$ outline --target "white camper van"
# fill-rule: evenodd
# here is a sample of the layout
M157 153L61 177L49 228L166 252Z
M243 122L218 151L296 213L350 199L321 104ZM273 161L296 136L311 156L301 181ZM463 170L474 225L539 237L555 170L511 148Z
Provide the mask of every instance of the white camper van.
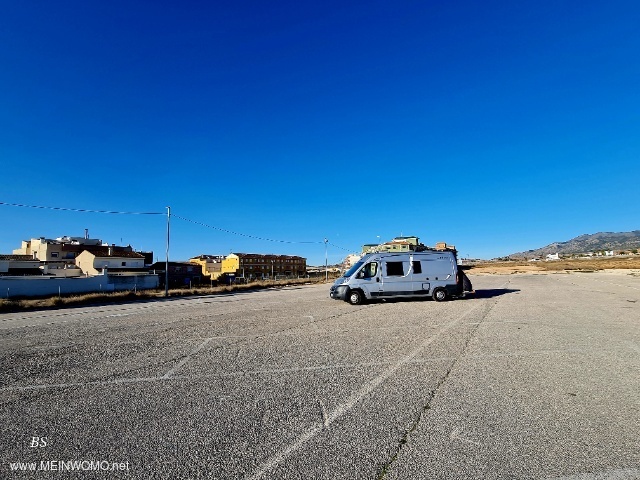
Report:
M449 298L463 295L466 286L468 291L472 289L469 281L463 282L464 273L458 270L456 258L452 251L430 251L394 253L372 253L365 255L342 276L336 280L330 290L330 297L347 301L353 305L357 305L371 299L431 296L435 301L443 301Z

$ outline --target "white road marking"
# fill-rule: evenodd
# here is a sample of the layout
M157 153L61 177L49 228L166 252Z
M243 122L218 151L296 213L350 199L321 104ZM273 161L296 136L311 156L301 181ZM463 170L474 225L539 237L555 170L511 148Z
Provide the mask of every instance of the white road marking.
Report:
M448 323L438 332L424 341L407 355L365 384L329 413L325 424L316 424L299 436L296 440L264 462L257 469L248 479L257 479L261 478L268 472L281 463L294 452L310 440L317 436L321 431L346 414L361 400L372 393L380 384L404 365L408 363L416 357L423 349L433 342L441 335L459 323L480 306L486 303L478 303L460 317Z
M461 436L462 428L457 427L451 432L450 436L450 440L458 440L467 443L472 444L477 446L481 446L480 442L476 442Z
M203 342L195 349L190 353L179 363L174 367L167 372L163 377L165 379L170 378L172 374L173 374L189 361L189 360L207 345L213 338L208 338Z
M61 388L96 386L104 386L127 383L154 382L172 380L196 380L211 379L223 377L239 377L255 375L276 375L286 373L348 369L360 369L370 367L388 366L393 360L388 361L318 365L275 369L265 369L228 372L205 375L195 375L191 376L179 375L146 377L126 378L88 382L77 382L50 384L41 384L22 386L12 386L0 387L0 391L23 391L27 390ZM523 352L467 355L468 358L518 358L542 355L549 355L573 353L583 354L587 351L592 354L599 351L608 352L608 350L593 349L586 346L581 348L546 350ZM454 360L457 357L430 357L428 358L415 358L405 361L404 364L424 364ZM627 342L628 346L636 350L640 350L637 345ZM187 359L182 359L183 366ZM174 372L180 365L174 367Z
M329 427L328 416L326 407L324 403L320 400L319 399L319 404L321 408L322 417L323 421L323 425L325 429Z
M640 469L636 468L626 468L624 469L620 469L604 470L597 472L581 473L567 476L557 477L548 477L544 480L635 480L640 479Z

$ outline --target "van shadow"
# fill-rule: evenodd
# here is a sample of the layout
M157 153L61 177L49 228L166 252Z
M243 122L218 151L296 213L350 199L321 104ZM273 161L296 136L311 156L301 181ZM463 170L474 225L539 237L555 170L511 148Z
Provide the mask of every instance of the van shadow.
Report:
M507 294L520 292L520 289L484 289L482 290L475 290L475 294L470 297L474 298L492 298Z

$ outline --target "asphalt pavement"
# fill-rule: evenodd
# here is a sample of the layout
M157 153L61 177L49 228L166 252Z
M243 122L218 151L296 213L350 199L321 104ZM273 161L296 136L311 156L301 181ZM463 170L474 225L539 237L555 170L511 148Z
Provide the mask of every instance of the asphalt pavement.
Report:
M355 306L328 298L329 285L309 285L214 296L184 298L126 304L0 314L0 478L414 479L521 478L578 480L640 478L640 277L627 272L472 276L476 296L442 303L427 300L378 302Z

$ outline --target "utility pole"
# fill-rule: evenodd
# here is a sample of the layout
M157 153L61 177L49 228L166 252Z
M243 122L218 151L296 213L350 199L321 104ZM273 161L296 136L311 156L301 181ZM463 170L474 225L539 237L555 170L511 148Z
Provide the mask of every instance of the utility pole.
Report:
M328 240L327 238L324 239L325 247L325 280L327 283L328 279L328 254L327 250Z
M165 297L168 297L169 267L169 256L170 234L170 206L167 206L167 228L166 249L166 253L165 276Z

